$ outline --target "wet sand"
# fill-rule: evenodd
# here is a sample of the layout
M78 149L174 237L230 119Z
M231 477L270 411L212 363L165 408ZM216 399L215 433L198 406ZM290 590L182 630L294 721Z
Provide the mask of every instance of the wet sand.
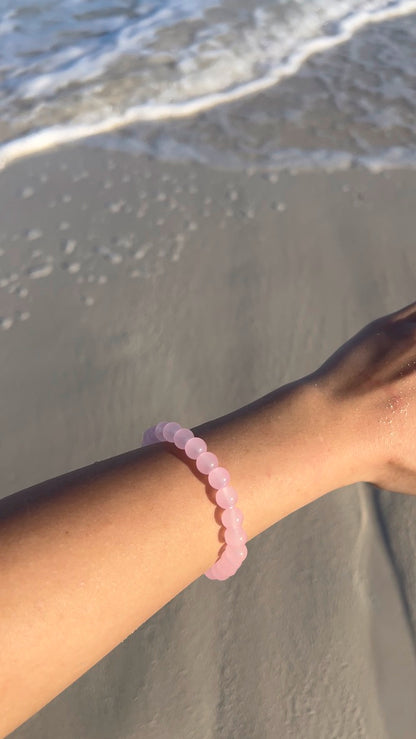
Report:
M0 173L0 346L2 495L139 445L143 430L160 419L173 418L191 427L233 410L283 384L309 373L367 322L415 300L416 251L414 247L416 173L400 171L376 174L357 169L334 173L233 173L74 146L19 162ZM364 483L333 493L288 517L249 544L249 556L235 579L223 587L202 577L11 736L19 739L92 737L126 739L204 738L285 739L414 739L416 676L415 650L416 616L416 499L375 490Z

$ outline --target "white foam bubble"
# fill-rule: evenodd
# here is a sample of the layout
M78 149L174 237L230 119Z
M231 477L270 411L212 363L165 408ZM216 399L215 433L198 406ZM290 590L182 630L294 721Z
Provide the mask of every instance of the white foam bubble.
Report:
M63 246L63 250L65 254L72 254L77 246L77 241L73 239L71 239L64 242Z
M147 243L143 245L135 252L134 257L135 259L139 260L141 259L147 254L151 247L151 244Z
M129 249L133 246L134 238L134 234L129 234L128 236L124 236L117 239L116 243L117 247L119 247L125 249Z
M26 237L27 241L32 241L40 239L43 235L43 232L39 229L32 229L27 232Z
M53 265L50 263L45 264L33 267L28 269L28 274L31 279L38 279L49 276L53 270Z
M67 271L71 274L75 274L79 272L81 268L81 266L79 262L75 262L64 265Z
M112 264L120 264L123 260L123 258L121 254L115 253L110 253L108 256L109 259Z
M1 329L5 330L9 330L12 327L13 323L13 319L10 317L3 317L5 318L0 318L0 325Z
M125 201L121 200L119 200L119 201L111 203L110 203L108 207L111 213L118 213L122 211L122 210L125 206Z
M34 192L34 188L32 187L25 187L22 191L21 195L22 199L27 199L33 196Z

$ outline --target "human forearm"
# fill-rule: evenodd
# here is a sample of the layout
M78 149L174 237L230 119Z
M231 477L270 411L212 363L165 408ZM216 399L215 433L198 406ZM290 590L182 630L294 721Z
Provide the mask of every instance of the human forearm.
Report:
M221 544L214 506L194 468L173 446L164 444L142 449L42 485L0 502L0 586L1 602L0 625L0 734L6 735L61 692L213 564ZM230 472L232 484L237 490L249 540L277 521L329 491L360 479L344 435L336 431L336 417L320 395L301 381L285 387L228 416L198 427L197 432ZM214 582L208 587L225 587L220 583Z

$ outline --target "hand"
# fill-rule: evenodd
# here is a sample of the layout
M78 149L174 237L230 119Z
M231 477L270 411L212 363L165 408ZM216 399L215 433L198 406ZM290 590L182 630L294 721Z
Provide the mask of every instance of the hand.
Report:
M335 410L334 423L337 419L345 427L347 436L346 443L350 446L357 464L359 478L391 491L416 495L416 301L400 310L371 322L337 350L320 368L305 379L321 391L328 406Z

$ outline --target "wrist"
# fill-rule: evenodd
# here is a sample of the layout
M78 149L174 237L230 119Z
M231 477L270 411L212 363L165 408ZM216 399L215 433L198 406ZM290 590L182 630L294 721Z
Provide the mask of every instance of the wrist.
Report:
M347 399L335 397L331 391L319 378L317 374L313 373L302 380L303 389L308 399L311 416L310 425L316 424L316 429L312 432L316 439L317 449L323 463L327 458L330 465L330 474L335 482L334 489L351 485L362 480L368 479L368 473L372 452L365 433L365 420L358 414L354 404Z
M286 385L235 412L199 427L195 432L207 441L208 448L218 455L229 472L239 497L238 505L244 513L244 526L249 540L284 517L331 491L354 482L354 471L349 453L348 438L334 408L325 396L307 378Z
M293 468L301 468L297 474L299 484L310 491L312 497L320 497L328 492L352 484L360 479L356 453L351 442L352 432L351 422L348 416L317 384L306 377L276 390L272 402L274 417L274 434L277 441L279 457L288 461Z

